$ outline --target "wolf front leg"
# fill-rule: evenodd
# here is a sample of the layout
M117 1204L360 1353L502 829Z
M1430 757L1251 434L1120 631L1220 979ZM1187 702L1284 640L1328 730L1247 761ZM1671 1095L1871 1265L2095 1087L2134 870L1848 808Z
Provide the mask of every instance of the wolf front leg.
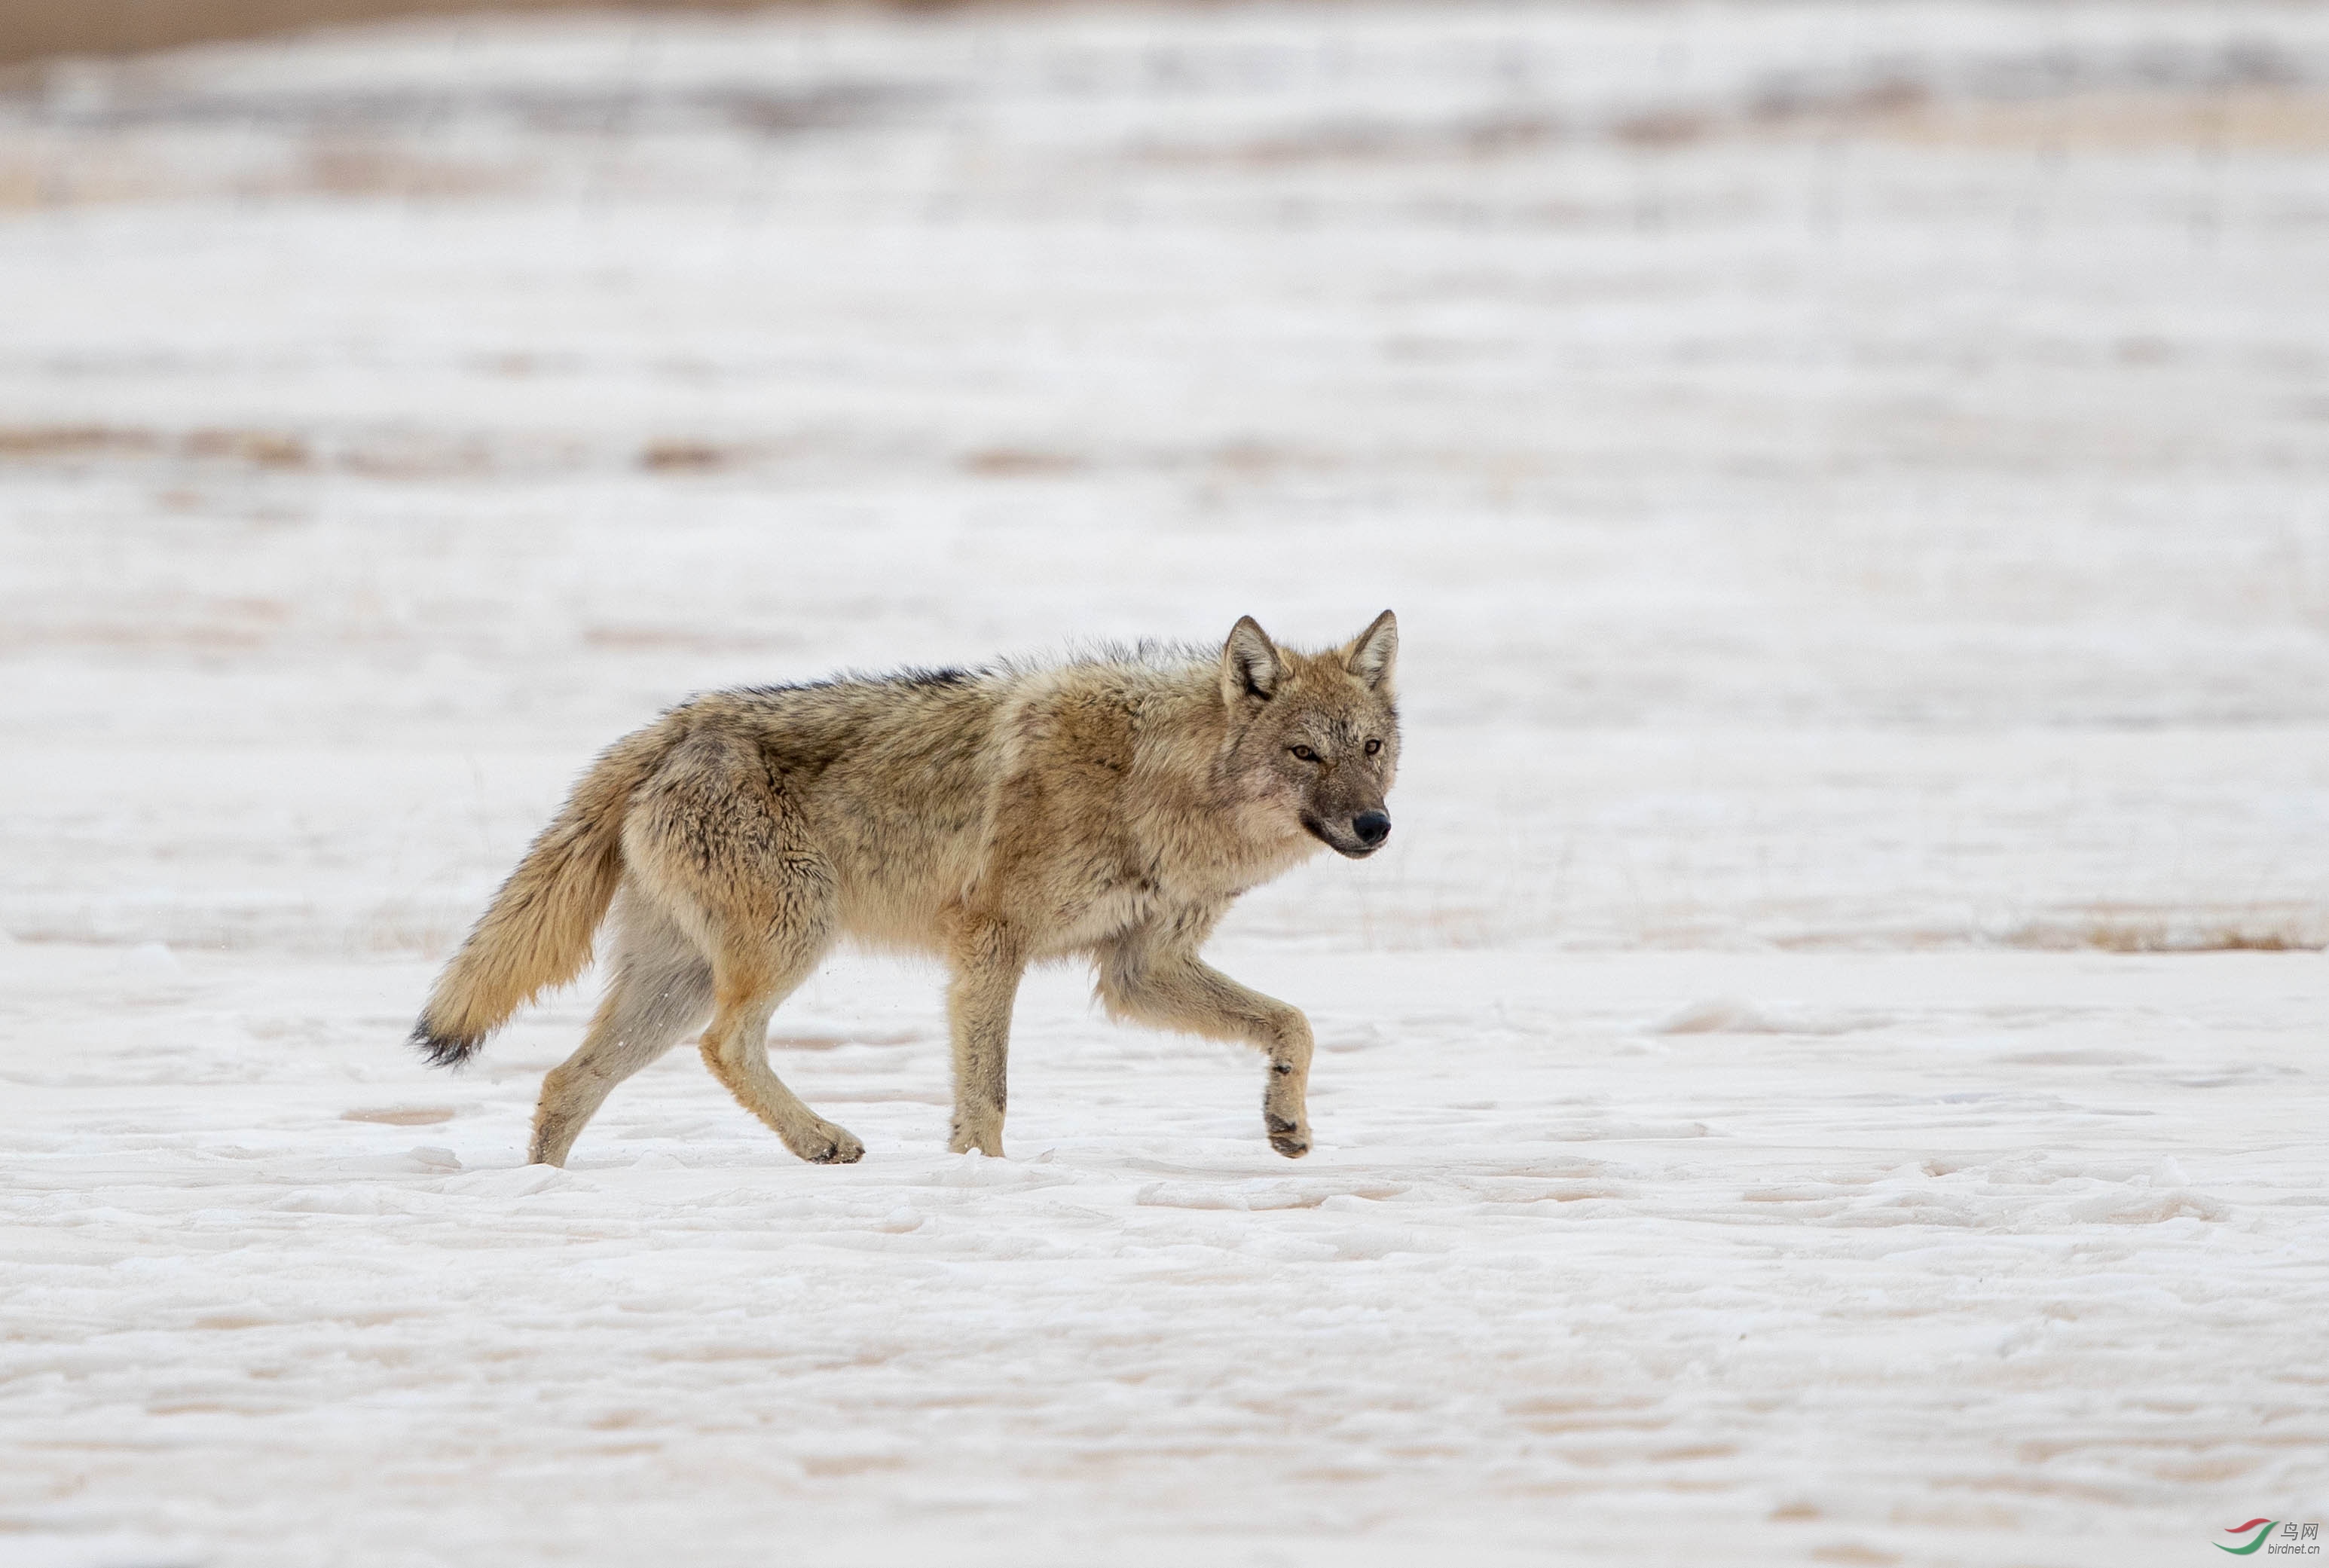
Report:
M1297 1008L1245 987L1189 953L1147 951L1133 946L1108 956L1100 966L1099 995L1111 1015L1213 1038L1244 1042L1263 1050L1269 1059L1263 1105L1266 1129L1273 1149L1292 1159L1309 1153L1312 1134L1306 1118L1306 1084L1315 1047L1308 1019Z
M1002 1134L1007 1102L1007 1059L1011 1017L1025 960L1023 948L1009 927L998 921L970 921L958 930L951 945L952 980L948 996L955 1073L955 1110L948 1148L957 1154L976 1149L988 1157L1003 1157Z

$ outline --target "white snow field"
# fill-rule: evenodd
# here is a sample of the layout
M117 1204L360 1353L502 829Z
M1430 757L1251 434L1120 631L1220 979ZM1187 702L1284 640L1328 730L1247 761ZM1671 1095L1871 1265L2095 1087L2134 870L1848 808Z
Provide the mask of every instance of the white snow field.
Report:
M2329 13L2294 5L1311 5L440 23L57 69L0 91L0 1558L15 1568L628 1564L2203 1563L2239 1521L2329 1519ZM778 1071L871 1148L854 1167L797 1164L682 1050L619 1091L561 1172L523 1165L532 1098L592 1005L581 987L523 1015L464 1074L429 1072L402 1041L431 973L592 751L689 690L1152 635L1213 641L1244 611L1295 643L1345 638L1388 603L1401 614L1407 762L1383 857L1315 864L1248 900L1215 946L1224 968L1309 1009L1321 1036L1311 1158L1287 1163L1261 1138L1258 1057L1106 1022L1072 971L1036 976L1021 1002L1007 1160L949 1157L939 977L887 958L842 958L777 1016Z

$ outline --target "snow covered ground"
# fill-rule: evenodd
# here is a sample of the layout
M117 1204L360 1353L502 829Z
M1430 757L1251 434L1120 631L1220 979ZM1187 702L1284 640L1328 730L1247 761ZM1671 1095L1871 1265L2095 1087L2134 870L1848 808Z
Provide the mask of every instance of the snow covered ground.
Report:
M2322 1093L2329 868L2329 10L2281 5L1996 6L1308 5L441 24L61 69L0 110L0 1562L48 1565L749 1562L2193 1563L2241 1519L2329 1519L2329 1108ZM520 1164L538 1078L578 1037L587 990L526 1015L464 1076L427 1073L400 1044L431 971L589 752L689 689L1149 634L1212 639L1246 611L1293 642L1345 637L1387 603L1401 614L1408 758L1384 857L1316 865L1249 900L1217 945L1223 967L1311 1010L1322 1037L1310 1159L1284 1162L1258 1136L1259 1063L1235 1050L1109 1025L1064 971L1023 996L1006 1162L949 1157L937 976L889 961L843 959L778 1016L778 1071L872 1151L844 1170L797 1165L682 1053L621 1090L560 1174Z

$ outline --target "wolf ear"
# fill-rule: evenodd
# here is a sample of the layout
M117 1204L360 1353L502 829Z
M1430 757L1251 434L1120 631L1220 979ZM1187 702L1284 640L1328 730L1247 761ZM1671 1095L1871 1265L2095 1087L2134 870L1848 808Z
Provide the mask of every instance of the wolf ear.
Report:
M1282 656L1262 628L1249 615L1240 619L1228 638L1222 656L1221 684L1225 698L1233 707L1244 702L1265 702L1273 694L1284 670Z
M1346 668L1370 687L1389 694L1398 649L1398 629L1393 612L1387 609L1356 638L1342 651Z

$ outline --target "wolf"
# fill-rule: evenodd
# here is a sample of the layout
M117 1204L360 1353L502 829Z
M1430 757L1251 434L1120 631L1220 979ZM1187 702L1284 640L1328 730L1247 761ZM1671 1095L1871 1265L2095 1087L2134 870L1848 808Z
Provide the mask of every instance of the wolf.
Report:
M1394 615L1387 609L1348 644L1314 654L1282 648L1248 615L1216 651L1182 647L1115 651L1042 666L1009 663L730 690L693 697L602 752L533 844L437 980L410 1037L436 1065L459 1065L523 1005L581 973L603 921L614 927L608 989L578 1051L546 1076L533 1124L531 1159L562 1166L578 1134L615 1087L701 1025L700 1051L710 1071L799 1158L828 1164L858 1161L863 1143L794 1096L768 1065L766 1032L773 1012L839 940L941 956L947 963L955 1100L949 1148L1002 1157L1008 1034L1015 992L1030 964L1083 957L1095 967L1097 997L1112 1017L1249 1044L1268 1056L1262 1113L1269 1144L1288 1158L1311 1148L1306 1098L1315 1039L1306 1015L1209 967L1199 950L1237 898L1326 847L1354 861L1380 851L1391 829L1385 803L1400 755Z

